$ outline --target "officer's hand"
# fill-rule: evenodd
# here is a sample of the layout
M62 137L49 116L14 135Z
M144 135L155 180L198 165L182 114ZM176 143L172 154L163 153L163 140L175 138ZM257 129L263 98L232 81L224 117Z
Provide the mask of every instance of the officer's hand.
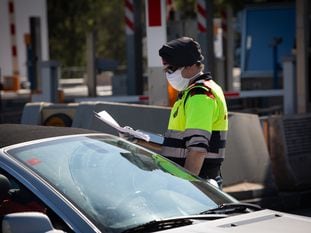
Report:
M120 137L128 141L135 143L137 140L134 136L128 133L124 132L119 132L119 137ZM126 127L132 129L128 126L124 126Z

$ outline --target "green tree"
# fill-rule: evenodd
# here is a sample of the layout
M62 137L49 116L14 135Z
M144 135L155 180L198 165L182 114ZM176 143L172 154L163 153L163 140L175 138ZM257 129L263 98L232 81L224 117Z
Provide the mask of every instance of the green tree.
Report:
M178 11L180 11L182 20L183 19L190 18L195 18L197 17L196 12L196 0L176 0L174 1ZM214 12L214 16L219 16L222 9L223 9L227 6L231 6L235 11L237 11L241 9L245 3L249 3L254 2L251 0L213 0Z
M85 66L86 50L86 35L89 31L94 30L97 32L96 47L96 56L117 60L120 64L124 64L125 60L125 43L124 20L124 11L123 0L116 0L112 1L108 0L78 0L74 1L54 0L47 0L48 15L49 37L49 47L51 59L59 61L64 66Z

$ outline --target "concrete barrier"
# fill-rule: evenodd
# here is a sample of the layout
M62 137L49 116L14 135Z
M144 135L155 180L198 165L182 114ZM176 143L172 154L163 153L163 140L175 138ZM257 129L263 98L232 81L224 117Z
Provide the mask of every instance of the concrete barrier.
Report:
M162 133L166 130L168 122L170 108L166 107L162 107L146 105L132 104L117 103L107 102L81 102L77 108L77 111L73 123L72 127L85 128L100 131L117 135L116 130L102 122L94 116L94 111L97 112L105 110L110 113L115 120L122 126L130 126L136 129L141 129L149 131L156 133Z
M265 186L274 186L274 183L271 170L269 154L258 116L254 114L236 113L229 113L229 127L226 151L226 157L222 169L222 173L224 180L224 185L231 185L244 182L263 184Z
M21 124L40 125L41 125L43 121L42 116L42 109L43 109L48 106L52 104L51 103L43 102L37 102L33 103L27 103L24 108L23 111L21 119Z
M269 155L268 150L263 135L258 116L254 114L237 113L231 112L229 115L229 130L226 151L226 158L222 168L222 172L224 179L224 186L232 185L245 182L257 183L263 186L273 183L273 178L271 175ZM71 109L75 109L75 113L73 117L72 127L83 128L95 130L116 135L118 134L113 128L102 122L94 116L94 112L105 110L110 113L121 126L130 126L136 129L141 129L161 134L166 131L170 112L170 108L146 105L130 104L106 102L95 102L82 102L76 105L71 105L66 108ZM40 108L37 108L38 111L46 111L43 109L54 109L56 113L61 109L66 112L63 105L55 104L51 105L44 105ZM32 111L26 110L33 105L26 105L23 113L28 114L31 112L35 115ZM22 123L36 123L36 121L25 121ZM22 116L26 119L32 118L30 117Z

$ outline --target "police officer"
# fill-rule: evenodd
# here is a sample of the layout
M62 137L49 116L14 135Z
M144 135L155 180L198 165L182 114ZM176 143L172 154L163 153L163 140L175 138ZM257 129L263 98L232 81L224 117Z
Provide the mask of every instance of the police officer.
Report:
M228 113L225 98L221 87L213 81L210 73L203 73L204 67L202 63L204 58L201 53L200 44L188 37L183 37L171 41L163 45L159 52L159 54L162 60L166 77L171 86L179 92L178 98L172 108L167 131L164 135L165 139L162 148L162 154L168 158L183 166L190 171L205 179L215 179L221 188L222 182L220 168L224 158L225 147L228 127Z

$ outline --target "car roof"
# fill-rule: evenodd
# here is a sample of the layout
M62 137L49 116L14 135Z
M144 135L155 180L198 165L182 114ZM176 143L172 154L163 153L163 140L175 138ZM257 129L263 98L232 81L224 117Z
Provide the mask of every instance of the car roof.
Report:
M36 125L14 124L0 124L0 148L7 146L29 141L33 140L46 138L65 135L80 134L99 133L99 132L91 130L79 128L65 127L44 126Z

